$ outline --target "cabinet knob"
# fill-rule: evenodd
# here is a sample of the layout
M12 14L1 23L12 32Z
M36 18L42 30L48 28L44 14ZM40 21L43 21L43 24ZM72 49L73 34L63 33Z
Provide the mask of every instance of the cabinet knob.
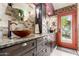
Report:
M33 41L32 46L34 46L34 42Z
M32 56L34 56L34 53L32 53Z
M23 43L22 46L26 46L27 44L28 43Z

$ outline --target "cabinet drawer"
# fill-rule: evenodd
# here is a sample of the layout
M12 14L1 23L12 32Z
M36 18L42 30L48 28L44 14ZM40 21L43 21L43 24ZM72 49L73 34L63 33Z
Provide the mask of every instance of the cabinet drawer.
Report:
M32 40L32 41L22 43L11 47L6 48L2 50L2 54L3 52L5 56L5 54L8 55L20 55L24 53L23 51L26 50L26 52L35 47L36 47L36 40Z
M42 41L43 42L44 41L43 37L39 38L37 40L37 45L40 45Z
M22 56L36 56L36 49L37 48L33 49L27 53L26 53Z

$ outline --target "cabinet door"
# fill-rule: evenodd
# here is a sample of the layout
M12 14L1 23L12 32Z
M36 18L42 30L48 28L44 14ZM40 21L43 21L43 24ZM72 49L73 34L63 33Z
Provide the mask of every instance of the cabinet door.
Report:
M60 47L61 46L68 48L77 49L77 21L76 17L77 19L76 11L72 10L74 11L72 11L68 13L64 12L59 14L58 17L58 34L57 43Z
M36 56L36 48L35 48L30 51L24 54L23 56Z

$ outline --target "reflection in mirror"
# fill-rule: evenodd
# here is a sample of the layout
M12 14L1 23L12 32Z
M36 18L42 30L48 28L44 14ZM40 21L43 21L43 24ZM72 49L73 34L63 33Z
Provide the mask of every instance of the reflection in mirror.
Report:
M28 33L27 32L31 33L31 34L34 34L34 28L35 27L34 24L35 24L35 6L33 4L26 4L26 3L14 3L11 7L10 6L7 6L6 13L7 15L11 16L13 18L10 20L10 26L9 26L10 31L12 31L16 35L19 36L17 33L21 34L20 37L25 37L21 35L26 34L27 35ZM25 33L26 32L26 33Z

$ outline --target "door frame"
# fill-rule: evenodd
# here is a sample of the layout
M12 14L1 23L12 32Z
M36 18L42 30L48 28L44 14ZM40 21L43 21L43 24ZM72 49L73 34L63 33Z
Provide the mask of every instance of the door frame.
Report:
M58 14L57 19L58 17L57 21L58 25L57 24L58 28L57 26L58 29L57 38L57 45L60 46L67 48L78 49L78 36L77 23L77 10L73 10L69 12L63 12ZM68 43L61 42L61 30L60 32L61 28L61 16L68 15L71 14L73 14L71 15L75 17L72 17L72 33L75 33L73 34L72 34L72 38L73 42L72 40L73 43L72 44ZM75 19L75 20L74 21L74 19ZM74 26L74 24L75 24L75 25ZM76 28L73 28L74 27Z

